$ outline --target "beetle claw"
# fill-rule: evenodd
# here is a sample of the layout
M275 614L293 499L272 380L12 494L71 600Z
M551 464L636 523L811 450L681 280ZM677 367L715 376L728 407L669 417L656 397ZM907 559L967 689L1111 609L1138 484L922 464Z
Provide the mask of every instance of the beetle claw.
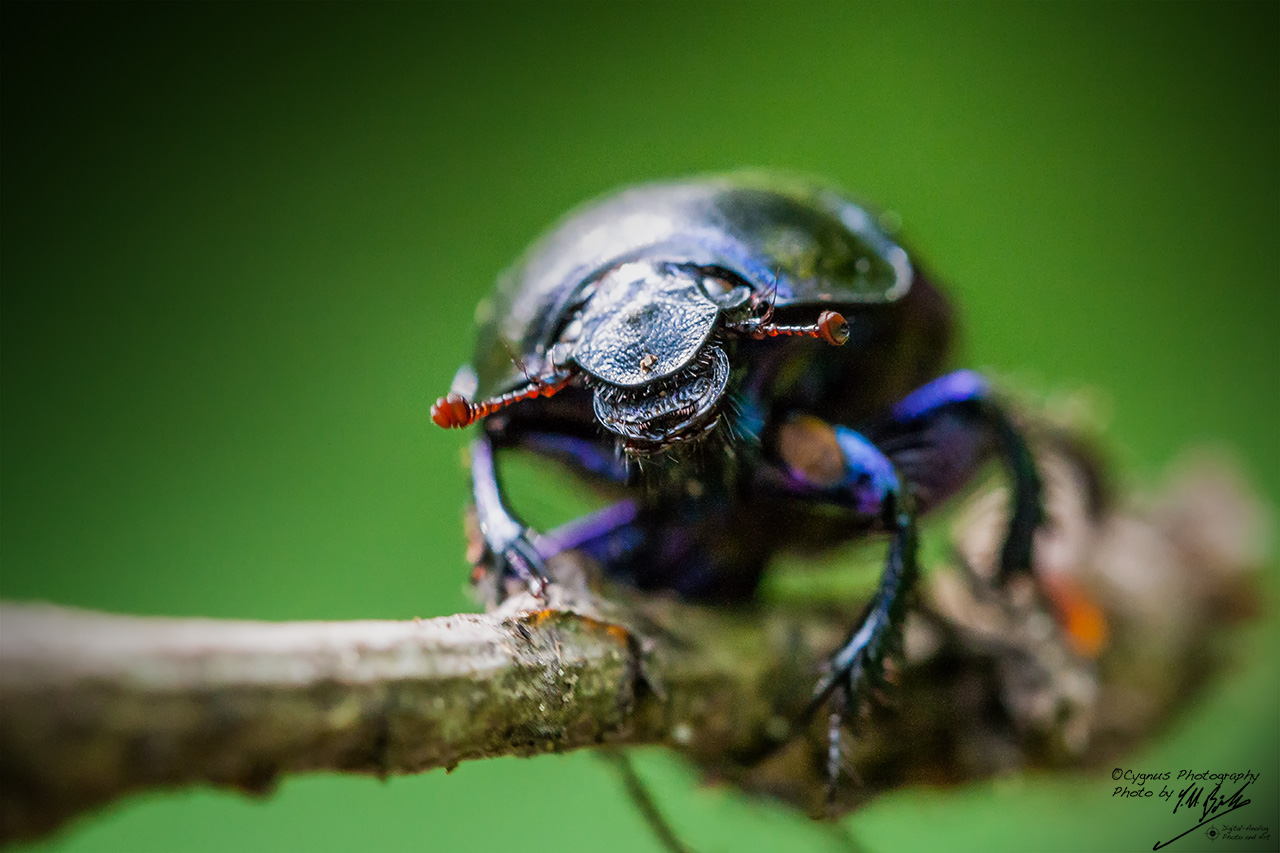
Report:
M514 579L523 584L529 593L539 600L545 601L550 580L546 572L543 560L525 530L521 536L503 547L497 560L497 569L501 572L500 576L504 579Z
M547 587L549 583L548 579L539 575L534 575L529 578L527 583L528 591L536 598L542 601L546 601L547 595Z

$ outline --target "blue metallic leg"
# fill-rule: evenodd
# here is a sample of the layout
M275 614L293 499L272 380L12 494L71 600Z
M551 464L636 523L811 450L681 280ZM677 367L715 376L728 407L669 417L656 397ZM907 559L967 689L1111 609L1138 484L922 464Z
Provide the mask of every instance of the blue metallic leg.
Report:
M995 444L995 449L1009 471L1013 488L1012 508L1008 531L1000 554L999 577L1003 583L1015 575L1030 572L1034 531L1043 519L1041 481L1029 448L1005 412L992 397L986 380L974 371L962 370L945 375L914 391L892 409L893 432L915 434L926 431L931 424L950 414L967 414L976 418ZM894 453L895 439L886 437L879 444L888 450L891 457L906 462L908 452ZM905 478L912 485L929 482L929 471L922 470L918 478L908 471ZM938 467L937 457L919 467ZM962 436L951 441L964 441Z
M802 719L809 719L824 703L831 702L828 763L829 795L833 797L841 761L841 725L856 712L867 691L884 685L886 660L898 650L907 597L917 580L915 522L910 499L891 460L861 434L842 426L829 427L811 418L792 421L815 442L821 436L833 437L843 463L843 475L837 480L814 481L813 475L822 465L806 470L788 467L787 488L796 496L822 500L850 508L861 519L890 533L889 551L880 582L857 627L831 658L827 672L817 686Z
M832 481L830 460L815 462L813 456L796 455L806 463L801 470L789 466L786 479L792 493L847 506L891 533L888 557L878 588L858 625L832 659L802 718L807 719L829 701L828 793L833 797L841 763L841 727L857 711L866 691L884 685L886 660L898 652L907 596L917 580L915 515L944 499L969 479L991 442L1009 469L1013 483L1013 504L1009 528L1001 553L1000 580L1030 571L1033 534L1042 517L1040 479L1027 446L1003 410L991 398L987 380L972 371L958 371L936 379L907 396L892 409L888 422L872 428L875 442L843 426L833 426L827 436L818 421L801 418L791 420L805 435L800 444L820 446L834 438L843 462L843 478Z
M972 370L959 370L935 379L909 394L893 407L892 413L895 420L904 423L915 421L925 418L952 404L984 399L989 396L989 386L985 378Z

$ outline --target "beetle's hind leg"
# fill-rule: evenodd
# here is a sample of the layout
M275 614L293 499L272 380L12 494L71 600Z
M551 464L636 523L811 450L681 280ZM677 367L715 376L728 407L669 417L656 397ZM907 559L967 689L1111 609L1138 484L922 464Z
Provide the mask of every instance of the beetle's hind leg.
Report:
M871 433L878 446L893 460L923 512L941 502L968 482L986 454L993 449L1006 467L1012 487L1012 504L1008 528L1001 550L998 567L998 582L1003 583L1031 571L1034 533L1043 519L1041 480L1026 442L998 402L992 396L986 379L974 371L960 370L935 379L908 395L893 408L889 420L877 426Z

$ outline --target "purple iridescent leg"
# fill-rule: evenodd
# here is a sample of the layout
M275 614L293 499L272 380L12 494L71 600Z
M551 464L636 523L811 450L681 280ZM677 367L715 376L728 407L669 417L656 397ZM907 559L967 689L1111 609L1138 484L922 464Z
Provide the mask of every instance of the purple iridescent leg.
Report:
M583 550L602 564L617 558L615 552L621 545L618 538L628 531L638 515L638 507L634 501L624 500L564 524L536 538L535 546L544 560L569 550Z
M493 445L487 437L482 437L471 444L471 467L476 514L480 530L500 578L513 577L525 583L535 596L542 598L547 581L543 560L530 540L531 531L512 514L503 503L495 462ZM504 586L499 582L498 590Z

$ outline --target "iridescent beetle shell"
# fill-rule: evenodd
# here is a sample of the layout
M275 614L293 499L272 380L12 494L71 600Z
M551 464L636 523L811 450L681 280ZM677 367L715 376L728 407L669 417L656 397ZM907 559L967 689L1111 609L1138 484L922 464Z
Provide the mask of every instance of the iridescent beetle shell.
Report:
M778 307L886 303L898 300L910 289L913 273L907 256L864 209L831 190L810 183L746 174L636 187L581 208L540 239L500 281L493 297L479 313L481 321L471 370L461 370L452 390L472 400L504 395L546 369L564 322L603 273L635 259L660 257L669 264L725 269ZM716 318L707 302L691 296L669 325L650 321L648 331L666 344L653 353L662 367L683 357L705 337ZM603 320L585 347L578 347L578 363L589 373L622 386L644 379L618 362L604 367L607 350L619 348L611 336L619 327Z

